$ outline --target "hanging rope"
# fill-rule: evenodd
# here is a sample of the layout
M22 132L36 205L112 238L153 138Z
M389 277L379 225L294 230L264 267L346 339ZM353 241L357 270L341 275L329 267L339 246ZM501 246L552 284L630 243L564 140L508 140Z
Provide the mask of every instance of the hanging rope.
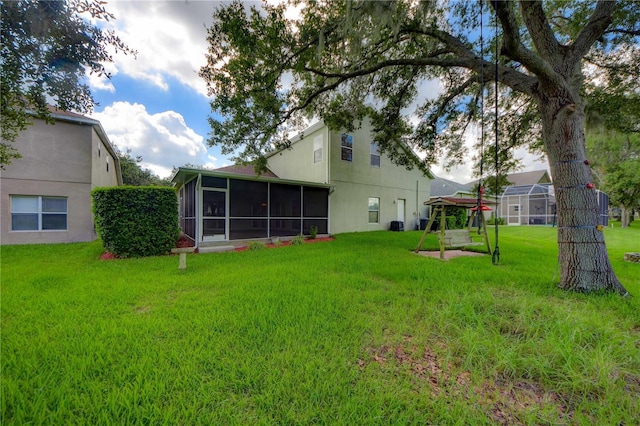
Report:
M497 197L499 193L499 185L498 181L499 175L499 158L498 151L499 147L498 128L498 116L499 112L498 105L498 86L499 54L498 31L498 12L499 2L495 1L496 14L495 23L495 59L494 82L494 91L495 115L494 119L495 139L495 150L494 154L495 166L495 196ZM500 259L499 242L498 238L499 234L498 228L498 219L497 208L499 204L496 204L496 212L494 224L495 232L495 246L492 257L492 261L493 265L498 265Z
M477 202L477 210L476 217L478 229L478 234L481 234L483 218L482 207L482 196L484 191L483 184L483 174L484 152L484 71L484 53L483 30L483 0L479 0L480 8L480 54L482 59L481 64L480 82L481 84L480 109L480 123L481 131L480 152L481 156L480 161L480 174L478 183Z

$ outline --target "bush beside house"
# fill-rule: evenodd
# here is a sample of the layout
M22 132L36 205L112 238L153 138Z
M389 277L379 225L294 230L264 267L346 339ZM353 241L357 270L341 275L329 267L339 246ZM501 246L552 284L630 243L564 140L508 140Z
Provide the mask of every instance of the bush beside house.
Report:
M150 187L128 187L95 188L92 193L96 230L103 243L103 247L108 251L120 257L136 257L168 254L175 245L179 237L179 225L176 193L172 188Z

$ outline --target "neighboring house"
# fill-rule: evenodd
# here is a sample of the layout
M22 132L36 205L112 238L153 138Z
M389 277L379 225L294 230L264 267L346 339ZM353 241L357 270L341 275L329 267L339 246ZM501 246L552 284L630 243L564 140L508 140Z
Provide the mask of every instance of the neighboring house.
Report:
M118 157L99 122L75 113L51 110L56 124L46 124L44 120L33 118L34 123L20 134L14 144L23 157L15 159L0 172L1 199L0 203L2 207L0 240L3 244L59 243L89 241L96 239L93 221L91 191L94 187L122 185L122 179Z
M536 170L533 171L514 173L507 175L507 181L511 183L511 186L520 186L524 185L545 184L553 182L547 170Z
M474 183L463 184L435 176L431 182L430 189L430 198L435 199L443 197L464 198L474 198L478 196L474 191Z
M435 177L431 184L431 195L429 204L433 210L437 204L443 200L450 200L455 204L469 204L462 201L462 199L475 199L477 204L478 194L475 188L478 182L478 180L464 184L453 181L437 177ZM483 208L483 217L488 221L495 213L497 201L495 196L483 196L482 200ZM471 210L468 210L467 215L471 217ZM426 227L426 222L421 228ZM474 220L474 227L477 222Z
M182 230L200 245L209 241L226 241L294 236L309 233L311 226L317 227L320 235L390 229L394 225L396 229L403 223L402 229L416 229L421 217L426 218L426 208L422 203L430 198L430 178L422 171L395 165L371 142L371 129L365 122L360 129L350 133L332 131L320 121L292 140L291 148L267 155L268 173L256 177L252 167L235 166L213 170L178 168L172 179L179 195Z

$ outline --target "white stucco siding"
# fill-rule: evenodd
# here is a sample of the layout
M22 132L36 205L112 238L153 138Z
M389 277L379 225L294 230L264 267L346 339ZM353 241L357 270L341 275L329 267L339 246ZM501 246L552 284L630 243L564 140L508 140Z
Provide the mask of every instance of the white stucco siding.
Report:
M57 120L53 125L46 124L43 120L34 119L34 123L21 133L14 144L23 157L14 159L0 175L1 184L0 205L2 209L0 224L0 244L54 243L88 241L96 239L91 208L91 188L98 186L116 186L119 181L118 161L107 148L105 139L96 132L96 121L74 117L72 121ZM12 195L17 204L28 199L36 199L41 206L45 197L66 198L66 229L54 230L46 230L43 217L44 210L38 212L39 222L43 230L15 230L12 224ZM105 165L109 158L109 171ZM30 210L26 213L33 215L34 211ZM23 212L17 211L16 217Z
M430 180L419 169L408 170L404 167L392 164L385 154L381 154L379 161L372 165L371 156L371 127L366 123L359 129L350 133L352 142L347 156L351 161L343 160L341 141L342 132L331 131L320 123L305 131L303 139L293 141L292 148L269 157L269 168L281 178L312 182L328 183L332 186L330 197L330 233L357 232L389 229L391 222L398 219L398 199L404 204L404 226L406 230L415 229L419 218L425 218L427 208L422 204L430 198ZM368 202L371 197L380 199L379 222L369 224L369 215ZM321 137L323 142L322 162L314 163L314 141Z
M386 230L390 229L391 222L398 219L398 200L404 200L404 224L405 230L415 229L418 218L418 212L421 219L426 217L426 207L422 203L429 198L429 187L418 180L418 187L414 179L412 188L408 180L405 187L392 187L345 182L334 182L334 189L330 196L330 233L334 234L346 232L361 232L377 230ZM369 223L369 198L380 198L379 223Z
M379 167L371 166L371 129L365 123L362 128L350 133L352 137L352 152L351 161L342 160L342 132L331 132L330 184L335 188L331 196L331 233L390 229L391 222L398 219L397 200L404 200L404 230L415 229L418 218L425 218L427 208L422 204L430 198L430 180L417 168L410 170L392 163L385 154L381 154ZM368 217L368 201L370 197L380 198L379 223L371 224Z
M283 179L319 183L327 183L328 177L328 132L326 126L312 126L308 132L305 132L302 139L294 139L291 148L275 154L268 158L268 167L279 177ZM314 148L321 144L321 161L314 162Z
M91 139L93 130L91 126L71 124L59 121L52 125L36 119L32 125L22 132L14 144L23 157L13 160L3 173L3 176L20 179L85 183L91 183L91 170L88 166L91 162Z
M118 186L117 169L118 161L110 152L104 142L92 127L91 156L92 163L91 172L92 173L91 180L92 187L109 186Z
M1 232L1 244L63 243L94 240L96 236L94 231L93 218L91 210L91 198L89 194L91 188L89 183L80 183L26 180L23 179L3 179L2 183L0 204L4 207L0 220ZM26 196L41 196L64 197L67 201L67 230L42 231L11 231L11 195Z

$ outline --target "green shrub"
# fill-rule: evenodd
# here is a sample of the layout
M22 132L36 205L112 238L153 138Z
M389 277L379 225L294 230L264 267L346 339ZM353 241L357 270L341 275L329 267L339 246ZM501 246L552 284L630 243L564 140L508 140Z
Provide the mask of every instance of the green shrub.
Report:
M265 244L255 241L251 241L248 246L250 250L257 250L265 248Z
M310 228L310 239L314 239L317 237L318 231L318 227L313 225Z
M121 257L136 257L168 254L175 245L179 237L179 228L177 198L175 192L172 188L157 187L137 187L125 186L123 187L95 188L92 192L93 202L93 210L97 232L102 241L104 249Z
M304 238L300 233L295 239L291 240L291 244L294 245L300 245L304 243Z
M495 218L493 215L487 222L488 225L495 225ZM496 220L498 221L498 225L504 225L504 218L500 217Z
M466 227L468 219L468 209L464 208L447 208L446 224L445 225L446 229L463 229ZM439 213L433 223L431 227L431 231L440 230L440 221L441 217Z

